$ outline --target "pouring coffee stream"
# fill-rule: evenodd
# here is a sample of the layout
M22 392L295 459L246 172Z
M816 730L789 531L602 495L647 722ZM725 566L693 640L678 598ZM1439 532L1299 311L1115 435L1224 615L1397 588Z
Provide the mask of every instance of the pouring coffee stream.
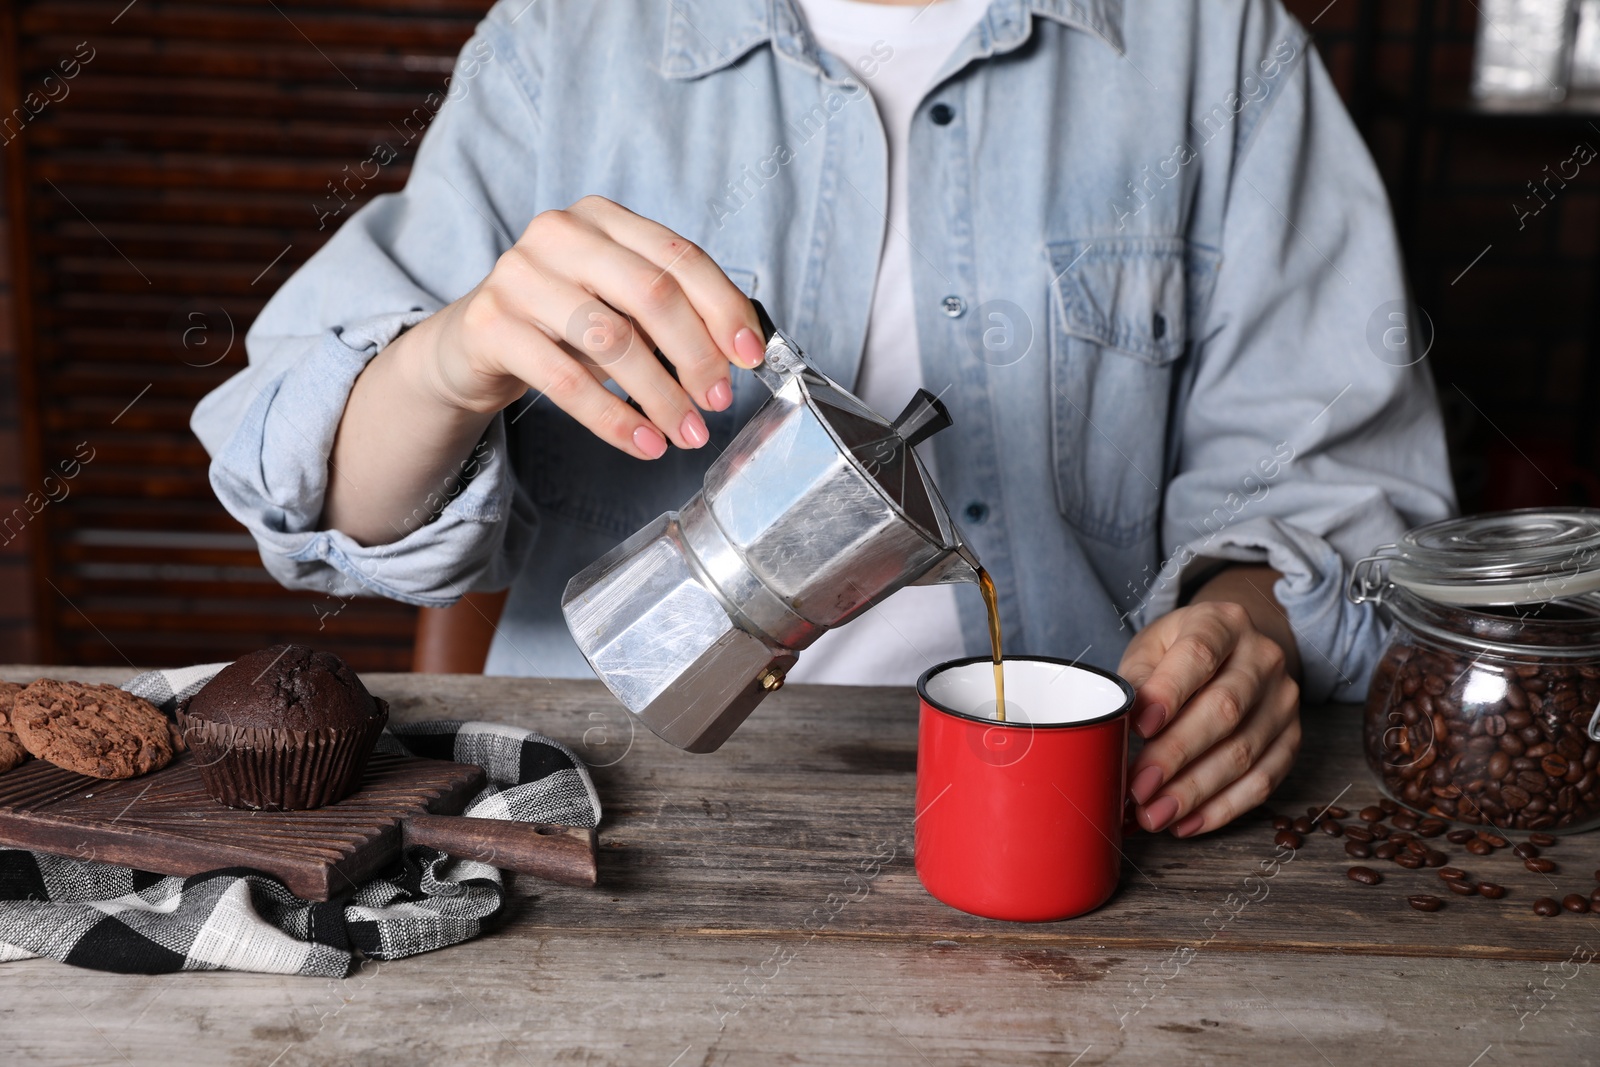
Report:
M690 752L716 750L767 694L778 689L800 653L830 628L846 624L906 585L976 582L984 592L996 665L997 711L1004 718L997 604L992 582L960 535L914 446L952 424L940 399L920 388L892 423L808 362L797 344L774 325L759 302L753 301L766 340L765 359L754 374L772 393L707 470L700 490L678 510L665 513L571 578L562 597L563 614L577 647L609 690L659 737Z

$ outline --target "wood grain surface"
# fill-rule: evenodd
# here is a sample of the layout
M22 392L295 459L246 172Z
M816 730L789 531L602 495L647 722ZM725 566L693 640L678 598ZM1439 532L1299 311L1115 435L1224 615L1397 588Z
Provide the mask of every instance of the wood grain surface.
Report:
M1100 911L1068 922L1025 926L978 919L948 909L921 890L911 860L916 708L909 690L791 686L768 700L717 754L690 757L637 730L597 683L448 676L368 675L398 721L445 716L516 722L568 742L591 764L603 806L599 888L586 890L519 881L514 917L492 936L420 958L366 966L341 982L226 974L148 977L96 974L36 960L0 966L0 1026L23 1063L164 1063L178 1046L201 1062L288 1066L357 1058L363 1063L836 1064L1365 1063L1586 1063L1594 1060L1600 915L1533 916L1533 898L1594 888L1600 845L1593 834L1564 839L1547 853L1561 865L1547 882L1504 852L1479 860L1435 839L1466 869L1510 888L1502 901L1449 897L1435 873L1371 861L1386 877L1376 888L1349 882L1343 841L1318 835L1267 879L1245 883L1275 851L1270 830L1259 817L1190 842L1146 835L1127 842L1122 891ZM1271 804L1287 814L1335 801L1352 810L1378 797L1357 750L1354 708L1308 708L1302 763ZM1427 889L1447 898L1438 914L1412 912L1404 896ZM82 670L86 680L121 680L128 671ZM8 667L0 676L28 681L40 671Z

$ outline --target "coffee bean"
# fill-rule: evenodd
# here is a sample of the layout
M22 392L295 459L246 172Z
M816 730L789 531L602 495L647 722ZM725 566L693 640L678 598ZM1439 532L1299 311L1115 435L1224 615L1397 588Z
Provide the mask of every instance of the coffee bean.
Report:
M1465 881L1452 879L1446 879L1445 884L1452 893L1464 896L1477 894L1477 888L1475 885Z
M1417 832L1424 837L1431 838L1439 836L1448 829L1448 822L1435 818L1425 818L1419 821Z
M1326 815L1332 818L1341 820L1349 817L1349 811L1343 807L1337 806L1329 806L1325 811Z
M1535 914L1545 917L1550 917L1560 914L1561 906L1554 898L1543 897L1534 901L1532 907Z
M1488 843L1480 839L1475 839L1468 842L1465 847L1468 852L1478 856L1489 856L1494 850Z
M1394 859L1401 851L1401 846L1393 841L1385 841L1373 846L1372 852L1375 857L1382 859Z
M1386 839L1390 836L1391 832L1387 826L1381 822L1369 823L1367 827L1369 831L1375 839Z
M1407 900L1411 907L1419 911L1428 912L1438 911L1443 906L1443 902L1439 897L1425 894L1409 895Z
M1364 808L1358 813L1358 817L1362 820L1371 823L1381 821L1384 817L1384 812L1375 806L1369 806Z
M1428 846L1422 841L1408 837L1403 846L1406 850L1416 855L1425 857L1430 850Z
M1280 815L1272 820L1272 826L1274 830L1282 831L1291 829L1293 821L1290 817Z
M1431 868L1441 868L1447 864L1449 859L1448 854L1438 850L1428 849L1423 858L1427 866Z
M1420 869L1424 864L1424 859L1416 854L1408 851L1397 853L1393 860L1396 864L1408 869Z
M1299 834L1303 835L1311 833L1313 829L1313 825L1309 817L1301 816L1293 820L1292 827L1293 831Z
M1371 842L1374 836L1369 828L1360 824L1353 824L1344 828L1345 836L1352 840L1360 842Z
M1563 897L1562 906L1568 911L1580 914L1588 913L1591 909L1590 900L1580 894L1574 893Z
M1557 844L1558 840L1555 836L1548 834L1535 832L1529 835L1530 842L1536 846L1543 848L1553 847Z
M1401 829L1420 816L1531 831L1578 829L1600 820L1600 742L1588 738L1588 719L1600 697L1600 664L1591 650L1582 649L1589 661L1576 660L1555 646L1595 643L1596 627L1592 616L1571 633L1525 634L1527 654L1542 660L1514 664L1465 647L1459 652L1423 647L1402 623L1374 672L1365 715L1365 745L1368 762L1378 770L1386 797L1378 806ZM1462 634L1465 645L1482 639L1475 622L1442 606L1441 626ZM1503 697L1486 703L1475 695L1492 679Z
M1378 802L1378 806L1381 811L1387 815L1393 815L1399 811L1399 805L1393 800L1386 798L1381 798Z
M1303 845L1303 838L1293 830L1282 830L1275 835L1275 843L1279 846L1297 850Z
M1447 840L1456 844L1463 844L1475 838L1474 831L1467 829L1460 829L1449 832L1446 836Z
M1510 842L1502 836L1484 831L1479 831L1477 836L1494 849L1499 849L1507 847Z
M1347 871L1347 876L1352 880L1365 885L1377 885L1382 881L1382 877L1376 870L1363 866L1352 866Z
M1444 866L1438 869L1439 876L1443 879L1465 879L1468 873L1463 870L1452 866Z
M1407 831L1417 830L1419 823L1417 817L1409 811L1399 811L1392 815L1389 821L1395 828Z
M1487 882L1480 882L1477 887L1478 893L1482 896L1489 899L1498 899L1506 896L1506 889L1498 884Z
M1372 850L1368 845L1357 841L1352 840L1346 842L1345 847L1347 854L1356 859L1369 859L1372 855Z
M1598 888L1590 893L1590 897L1592 906L1600 910L1600 888Z
M1330 836L1337 837L1343 835L1344 831L1343 827L1339 822L1329 819L1323 819L1318 825L1322 832Z
M1524 861L1525 868L1536 873L1553 873L1558 869L1557 864L1548 858L1540 857L1534 857Z
M1512 850L1513 854L1525 860L1538 857L1540 853L1538 848L1530 843L1525 843L1514 846Z

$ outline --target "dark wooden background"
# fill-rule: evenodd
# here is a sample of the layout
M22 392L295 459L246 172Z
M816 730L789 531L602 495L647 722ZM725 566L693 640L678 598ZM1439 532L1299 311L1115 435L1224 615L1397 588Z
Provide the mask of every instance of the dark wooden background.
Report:
M354 197L339 217L404 181L411 152L398 128L442 82L487 0L135 0L12 0L0 6L0 116L86 42L94 53L60 98L0 145L7 195L0 222L13 255L0 261L0 522L65 461L95 455L21 531L0 529L0 661L172 664L227 658L282 638L307 639L339 651L361 670L406 669L415 613L397 604L284 592L268 579L249 539L212 499L203 452L186 427L194 402L244 364L243 333L266 298L325 238L316 212L382 141L403 151L371 181L346 185ZM1600 146L1600 107L1512 117L1489 116L1465 104L1476 5L1468 0L1291 0L1289 6L1311 29L1391 185L1418 299L1438 329L1431 360L1448 416L1457 481L1468 510L1543 503L1600 502L1595 480L1597 241L1600 230L1600 167L1588 167L1520 231L1514 205L1581 140Z

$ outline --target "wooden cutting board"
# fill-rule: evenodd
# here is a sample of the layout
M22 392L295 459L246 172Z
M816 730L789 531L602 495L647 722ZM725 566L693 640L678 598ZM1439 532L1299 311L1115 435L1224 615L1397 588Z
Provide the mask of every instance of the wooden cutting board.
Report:
M450 854L568 884L591 886L596 882L594 830L459 816L485 783L484 771L472 764L375 753L369 760L361 789L341 802L310 811L276 812L229 809L206 795L192 757L186 753L164 769L137 778L111 781L82 776L37 759L0 775L0 845L117 864L160 874L186 876L226 867L252 867L277 877L303 899L323 901L354 889L392 862L406 845L430 845Z

